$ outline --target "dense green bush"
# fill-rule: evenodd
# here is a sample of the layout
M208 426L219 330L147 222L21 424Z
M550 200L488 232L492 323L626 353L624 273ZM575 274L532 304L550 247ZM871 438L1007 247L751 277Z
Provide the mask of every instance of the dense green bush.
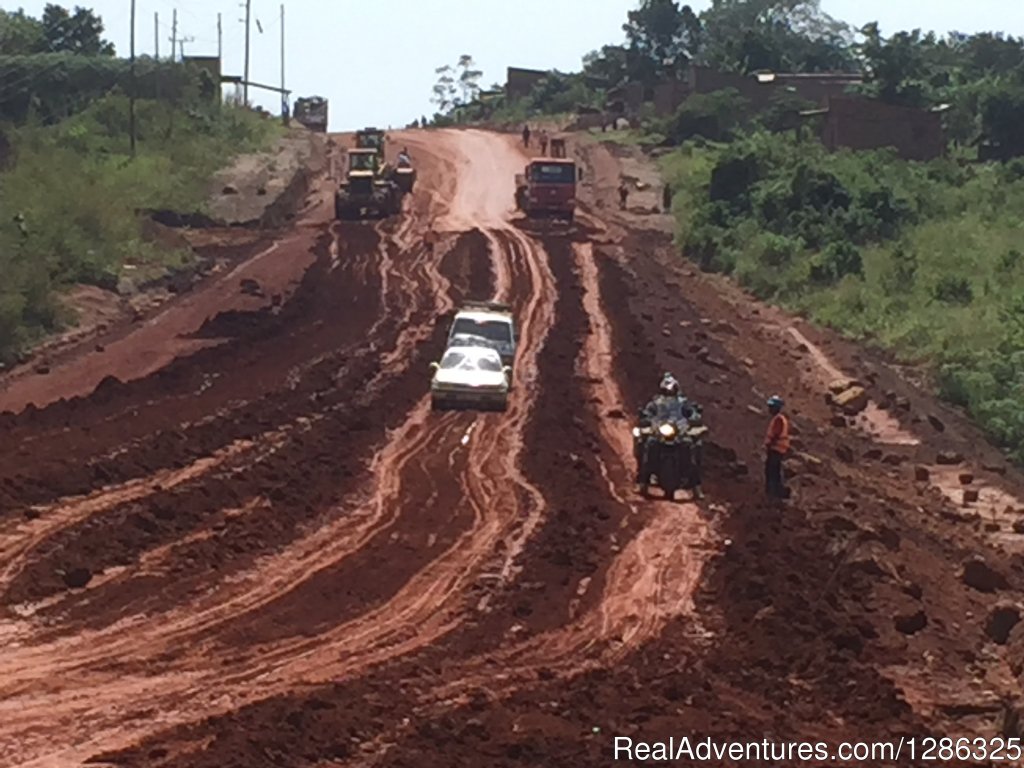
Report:
M44 123L54 123L71 115L112 91L128 93L131 86L130 65L128 61L107 56L88 56L70 53L0 56L0 120L20 123L32 118ZM143 99L166 98L183 98L189 89L197 88L201 75L199 69L169 62L158 62L146 56L136 61L136 96Z
M755 133L725 147L702 149L687 145L664 159L664 171L677 193L678 241L686 254L707 269L729 273L756 295L779 302L853 336L896 350L907 362L920 364L935 374L937 388L944 397L967 408L998 444L1024 463L1024 219L1024 179L1016 163L962 166L947 160L919 163L900 161L889 152L829 154L814 142L799 143L790 136Z
M748 102L734 89L730 88L708 94L696 94L687 99L660 128L662 133L674 144L679 144L685 141L699 136L711 141L730 141L744 121Z

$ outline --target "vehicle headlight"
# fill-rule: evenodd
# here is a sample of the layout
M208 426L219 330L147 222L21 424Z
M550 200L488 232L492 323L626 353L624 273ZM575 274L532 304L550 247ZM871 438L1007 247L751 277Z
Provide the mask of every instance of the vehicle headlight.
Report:
M639 427L634 427L632 430L632 435L636 438L640 437L641 433L641 431Z
M673 424L667 423L662 423L658 428L659 434L666 438L671 438L675 436L677 432L676 428Z

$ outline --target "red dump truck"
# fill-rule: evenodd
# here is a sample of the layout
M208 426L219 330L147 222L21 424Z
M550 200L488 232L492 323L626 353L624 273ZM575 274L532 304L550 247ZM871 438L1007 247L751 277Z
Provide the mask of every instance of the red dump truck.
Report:
M571 222L574 215L576 200L576 184L581 175L572 159L543 157L534 159L527 165L523 174L517 174L515 198L517 208L525 213L528 218L548 217L565 219Z

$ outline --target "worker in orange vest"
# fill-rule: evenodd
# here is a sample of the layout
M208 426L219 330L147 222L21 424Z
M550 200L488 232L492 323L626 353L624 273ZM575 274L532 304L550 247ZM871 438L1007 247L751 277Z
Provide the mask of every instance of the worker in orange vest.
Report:
M772 418L769 424L765 440L766 459L765 466L765 473L766 493L770 498L779 499L786 499L790 495L784 484L783 475L783 461L790 449L790 425L788 417L782 413L784 403L781 397L774 395L768 399L767 406Z

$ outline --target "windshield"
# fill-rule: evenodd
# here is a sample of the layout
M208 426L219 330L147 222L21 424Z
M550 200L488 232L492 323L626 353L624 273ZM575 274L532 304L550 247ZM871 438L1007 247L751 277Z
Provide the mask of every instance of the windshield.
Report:
M381 136L374 134L363 134L358 137L358 145L363 148L379 148L381 141Z
M479 321L469 318L459 318L455 323L451 335L465 335L478 336L494 342L507 343L512 341L510 325L506 322L496 321Z
M446 353L440 364L442 370L478 370L490 372L502 372L501 360L497 353L489 354L482 350L472 349L452 349Z
M549 183L561 183L570 184L575 182L575 165L564 163L536 163L531 166L531 180L536 182Z
M373 171L375 168L375 156L371 154L351 154L349 157L350 170L363 171Z

